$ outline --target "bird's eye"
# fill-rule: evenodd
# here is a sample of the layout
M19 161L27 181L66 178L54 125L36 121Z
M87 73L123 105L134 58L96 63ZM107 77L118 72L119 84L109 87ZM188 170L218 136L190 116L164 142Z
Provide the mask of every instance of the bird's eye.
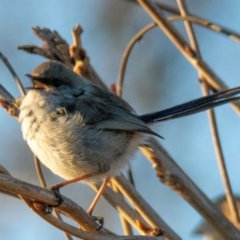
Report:
M52 84L54 87L58 87L62 85L62 83L60 79L53 79Z

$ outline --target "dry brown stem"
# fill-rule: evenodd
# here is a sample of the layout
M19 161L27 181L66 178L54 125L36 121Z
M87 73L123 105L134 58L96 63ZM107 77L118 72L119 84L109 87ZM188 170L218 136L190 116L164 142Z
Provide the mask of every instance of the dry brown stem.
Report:
M155 170L157 175L161 182L167 185L179 194L195 208L206 220L210 224L223 236L227 239L232 240L236 239L240 239L240 234L237 230L224 216L219 210L205 195L191 180L174 161L170 156L155 139L151 138L149 141L149 145L141 147L141 149L144 154L151 162Z
M144 237L138 236L130 237L106 235L105 229L97 230L97 226L95 222L93 217L88 214L80 207L75 203L69 199L63 196L64 202L58 208L61 212L68 216L78 223L84 231L80 229L74 227L66 223L65 223L49 214L38 211L32 207L32 201L36 201L44 203L51 205L57 204L57 200L52 191L24 182L7 175L4 170L1 171L5 173L0 173L0 188L11 193L15 195L20 195L24 200L37 214L50 223L56 227L72 235L85 239L106 239L126 240L130 239L143 240L152 240L156 239L161 240L166 240L162 237Z
M198 58L198 57L181 35L178 32L167 20L151 1L147 0L137 0L138 2L152 18L166 35L169 38L182 54L196 69L204 78L210 87L215 90L220 91L228 89L227 85L223 82L203 60ZM236 112L240 115L240 103L236 102L231 103L231 104Z
M158 229L158 232L161 232L161 229L163 230L164 234L162 237L165 239L164 235L172 237L168 239L172 239L175 240L180 239L170 228L166 227L167 228L161 228L162 223L164 227L165 225L164 221L157 221L153 224L154 223L148 225L142 216L131 207L129 205L124 199L122 195L113 191L111 188L107 187L104 192L103 195L106 200L120 213L122 217L123 217L137 230L141 233L144 234L150 234L148 233L152 231L150 230ZM95 184L91 185L94 190L98 192L99 186ZM140 195L139 200L140 204L144 201ZM133 192L136 193L136 191L133 187ZM143 224L141 226L139 222ZM144 224L145 228L142 227ZM156 213L153 214L157 215ZM152 217L151 215L150 218Z
M227 170L223 153L223 149L221 145L216 119L215 112L212 108L208 112L209 123L211 131L212 138L217 160L219 167L220 175L222 179L226 195L227 200L231 214L235 226L239 225L239 216L236 203L234 199L233 193L230 182L229 176ZM197 39L192 25L189 21L188 17L188 11L186 3L184 0L177 0L180 12L182 16L185 20L184 22L186 30L189 40L191 46L198 55L201 60L200 48L199 48ZM199 73L200 82L202 90L204 96L209 96L209 88L203 76ZM225 32L231 36L229 31L220 31ZM214 26L215 29L219 29L219 27ZM213 26L208 23L208 25Z
M73 57L72 59L69 52L69 46L67 42L59 35L57 31L51 31L50 29L46 28L41 28L37 26L38 27L32 28L33 33L41 40L44 42L44 46L28 45L19 46L18 49L23 50L29 53L33 54L37 54L46 58L50 60L56 60L62 62L72 69L75 65L75 61ZM106 90L109 90L92 67L89 62L88 70L91 74L89 78L87 78L88 80L102 88ZM80 53L80 58L83 62L89 60L86 60L87 57L85 53L85 50L83 48L78 50L81 54ZM74 34L78 36L79 32L76 31Z

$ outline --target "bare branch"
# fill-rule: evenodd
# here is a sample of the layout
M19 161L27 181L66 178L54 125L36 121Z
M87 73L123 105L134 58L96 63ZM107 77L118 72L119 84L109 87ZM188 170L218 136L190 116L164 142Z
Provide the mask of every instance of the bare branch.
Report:
M227 170L224 157L219 134L215 115L214 110L210 109L209 111L208 109L208 114L210 125L211 134L217 160L219 168L220 174L223 184L226 195L227 201L229 205L229 207L235 226L238 226L239 222L240 222L239 215L237 208L236 201L234 200L234 196L230 182L229 176ZM207 86L204 86L207 84L202 84L202 90L204 94L206 97L209 93Z
M205 195L191 180L174 161L170 156L155 139L151 138L149 141L149 145L141 147L141 149L144 154L151 162L155 171L161 182L169 186L188 201L206 220L217 231L225 238L231 240L235 240L240 239L240 234L236 228L231 224L219 210Z
M17 85L22 96L26 95L25 94L25 90L23 86L21 81L14 70L11 65L8 61L6 57L3 55L1 51L0 52L0 57L3 62L6 66L12 75Z
M13 97L0 83L0 99L11 100L13 99Z
M44 46L40 47L35 45L27 45L19 46L18 49L23 50L29 53L36 54L40 55L48 59L62 62L72 69L75 65L75 60L71 57L69 52L70 48L66 41L59 35L57 31L51 31L50 29L46 28L34 27L36 28L32 28L34 34L40 39L44 42ZM80 58L83 62L86 61L88 65L88 75L87 79L93 83L106 90L108 89L96 72L90 64L88 59L83 48L79 49L80 54ZM75 30L74 35L76 40L77 35L75 35L80 33ZM81 40L78 41L81 43ZM86 77L86 75L83 76Z
M204 61L198 58L199 57L195 55L195 53L183 38L177 31L167 20L160 11L157 11L155 6L151 1L147 0L137 0L138 2L154 20L167 36L174 44L178 49L186 58L201 74L207 82L210 87L215 90L219 91L227 89L227 85L220 79ZM235 102L231 103L231 104L237 113L240 114L240 103Z
M142 29L131 39L126 48L124 51L120 66L117 83L117 89L116 91L118 96L122 96L122 91L123 87L124 77L126 69L128 59L132 49L137 41L139 41L143 36L146 33L157 25L156 23L151 23Z
M133 239L140 240L165 240L161 237L134 236L129 237L119 236L110 236L105 233L103 229L101 230L97 230L97 226L93 218L89 215L81 208L76 204L69 199L63 196L64 201L61 206L58 207L59 211L70 217L79 224L82 228L86 230L87 232L81 230L61 221L49 214L44 213L32 208L37 214L56 227L74 236L79 237L85 239L93 240L95 239L106 240L110 239L115 240L135 240ZM23 182L5 174L0 173L0 189L7 191L9 191L14 194L20 195L27 201L30 208L32 205L31 201L37 201L52 205L57 203L54 194L49 190L24 182Z
M122 176L123 177L117 177L113 179L114 182L121 192L126 198L134 207L137 211L150 226L154 228L159 228L159 227L165 232L166 236L170 239L180 239L180 238L165 222L153 209L141 196L131 184Z
M218 163L220 171L220 175L222 179L226 195L227 200L231 214L234 220L235 225L236 227L239 223L239 216L236 203L234 199L233 193L230 182L228 174L225 163L225 161L218 131L216 120L215 113L213 109L209 109L208 111L209 121L213 142ZM184 21L187 33L188 34L191 46L198 54L200 59L202 57L201 56L196 36L195 35L193 28L190 22L187 20L188 21ZM188 15L187 5L186 5L184 0L177 0L178 5L182 16L185 17ZM208 96L209 94L209 88L206 83L205 79L199 74L200 81L199 81L201 85L203 94L204 96Z
M188 16L171 16L167 18L169 21L173 21L186 20L189 22L194 23L203 27L208 28L213 31L218 32L224 35L225 35L238 43L240 43L240 34L233 31L224 27L211 22L207 20L203 19L199 17L187 15Z
M161 3L155 1L156 6L160 7L161 9L170 13L171 13L179 15L180 13L178 9L165 4ZM137 3L137 1L135 0L128 0L129 2L133 2Z
M124 235L130 236L128 235L133 235L133 231L130 223L120 214L119 213L120 220L122 227ZM113 181L110 181L111 187L115 192L119 193L119 190L116 185L111 182Z
M160 228L161 224L156 225L154 222L154 226L150 227L149 227L140 214L130 207L126 202L121 194L114 192L111 188L107 187L103 193L104 198L120 213L122 217L123 217L137 230L141 233L144 234L150 234L156 230L157 230L158 234L162 232ZM163 240L165 235L167 236L172 234L173 238L169 238L173 240L181 239L176 237L177 235L171 229L166 227L167 228L162 230L164 230ZM93 184L91 184L91 187L97 192L99 188L99 185ZM168 229L170 229L170 233L166 233ZM141 202L142 201L142 197L140 197L139 201ZM135 193L137 191L133 188Z

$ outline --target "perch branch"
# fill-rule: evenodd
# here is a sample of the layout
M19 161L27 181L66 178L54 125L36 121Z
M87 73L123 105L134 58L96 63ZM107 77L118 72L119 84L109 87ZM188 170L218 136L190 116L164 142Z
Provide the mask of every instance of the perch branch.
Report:
M81 208L71 200L63 196L64 202L57 208L66 215L70 217L80 225L85 231L76 228L66 223L65 223L49 214L44 213L36 210L32 208L35 212L47 221L55 226L68 233L75 236L85 239L99 239L126 240L130 239L143 240L152 240L156 239L161 240L166 240L162 237L132 236L130 237L106 235L104 229L98 230L93 218L88 214ZM0 173L0 189L3 189L4 191L8 191L14 194L19 195L29 203L27 204L31 207L32 201L36 201L45 203L49 205L57 204L56 198L51 190L47 190L42 188L19 180L5 174Z

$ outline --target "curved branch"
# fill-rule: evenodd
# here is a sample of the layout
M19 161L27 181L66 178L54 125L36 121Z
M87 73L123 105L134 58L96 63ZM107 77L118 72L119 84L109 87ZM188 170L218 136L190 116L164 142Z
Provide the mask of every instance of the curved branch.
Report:
M203 27L208 28L213 31L221 33L227 36L231 39L239 43L240 43L240 34L221 26L214 23L212 23L206 20L199 17L193 16L187 15L189 16L171 16L167 18L170 21L183 21L187 20L189 22L194 23Z
M41 212L32 207L32 201L36 201L44 203L49 205L53 205L57 203L56 198L53 192L49 190L21 181L10 176L4 173L0 173L0 189L10 192L16 195L20 195L20 198L22 198L34 212L56 227L74 236L82 238L88 240L112 240L149 240L165 240L165 237L131 236L132 237L106 235L105 229L97 230L97 226L95 222L93 217L88 214L79 206L75 203L69 199L63 196L64 201L57 209L63 213L67 216L71 218L81 226L85 231L72 226L56 218L52 215ZM4 169L0 172L5 172Z
M142 29L131 39L124 52L123 55L120 66L119 74L117 82L117 90L116 92L118 96L122 96L122 92L124 77L125 72L128 59L131 51L136 42L140 40L143 36L145 34L157 25L155 22L149 24Z
M52 191L22 181L12 177L5 174L0 173L0 189L7 191L14 194L19 195L32 201L35 201L47 204L48 205L56 205L57 203L56 197ZM93 218L88 214L79 206L75 203L69 199L63 196L64 201L57 209L77 222L84 230L96 233L97 226Z
M122 96L122 91L123 87L124 77L129 56L133 48L137 41L139 41L146 33L158 25L154 22L149 24L140 30L130 41L124 51L120 65L118 78L117 83L117 94L118 96ZM166 19L171 22L176 21L183 21L187 20L188 21L210 29L210 30L221 33L227 36L231 39L239 43L240 43L240 34L233 32L233 31L208 21L199 17L188 15L190 16L171 16Z

